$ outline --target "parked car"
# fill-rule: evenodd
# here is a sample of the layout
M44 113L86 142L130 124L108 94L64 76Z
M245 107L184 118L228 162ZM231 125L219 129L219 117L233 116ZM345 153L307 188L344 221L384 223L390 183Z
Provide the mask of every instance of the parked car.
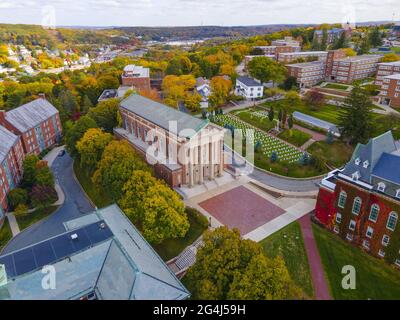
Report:
M63 157L65 155L66 151L65 150L61 150L58 154L59 157Z

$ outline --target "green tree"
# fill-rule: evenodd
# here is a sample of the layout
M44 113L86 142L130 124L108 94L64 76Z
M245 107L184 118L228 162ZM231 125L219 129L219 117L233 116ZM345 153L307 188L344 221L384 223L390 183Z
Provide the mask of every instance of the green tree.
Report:
M372 119L373 119L372 104L369 94L362 88L356 85L342 107L339 118L339 126L342 138L348 139L351 144L355 144L360 142L363 143L367 142L371 136L373 128Z
M39 161L36 165L35 180L35 184L42 186L54 187L55 183L53 174L48 165L46 161Z
M274 110L273 106L271 106L268 112L268 117L271 122L274 120L275 113Z
M293 119L293 114L290 114L289 118L288 119L288 125L289 129L292 129L293 127L294 122Z
M256 57L251 60L248 64L248 69L251 76L259 80L264 83L271 81L275 83L276 82L281 82L285 79L287 71L285 67L281 64L271 59L266 57L260 56L261 57Z
M335 41L333 45L332 49L336 50L337 49L346 48L348 47L348 43L347 39L346 34L345 32L342 32L340 36Z
M189 270L186 276L186 283L194 299L209 300L220 300L233 299L248 300L299 299L302 295L301 290L295 285L290 276L282 258L270 259L265 255L261 246L254 241L242 239L237 228L232 231L225 227L221 227L213 231L207 231L204 235L204 246L197 251L196 262Z
M76 148L80 155L80 164L87 172L92 173L95 168L100 160L105 149L108 144L113 140L113 136L108 133L104 133L101 129L95 128L89 128L80 140L76 143Z
M81 108L82 112L86 114L93 106L93 104L87 95L86 94L83 98L82 106Z
M28 201L28 194L26 190L21 188L16 188L12 190L11 190L8 195L8 200L10 205L12 209L14 209L20 205L26 205Z
M185 211L185 207L183 203L176 192L170 189L164 182L153 177L148 171L135 170L123 188L124 195L120 202L120 204L124 211L133 222L141 231L145 238L150 242L154 244L160 244L164 239L180 238L185 236L189 228L189 223Z
M73 156L77 156L76 144L83 136L88 129L92 128L96 128L98 127L95 121L91 117L87 116L83 116L77 121L75 123L67 132L65 137L66 145L68 152Z
M374 27L371 32L370 31L368 35L369 43L370 43L372 47L378 47L382 45L383 42L382 39L381 31L380 33L379 27Z
M36 180L36 164L40 161L38 157L35 155L28 155L25 159L23 163L23 177L21 185L25 188L31 188L34 184Z
M90 109L87 115L94 120L99 128L101 128L107 132L112 133L114 128L118 126L119 103L119 99L107 99L109 100L102 101L94 108Z

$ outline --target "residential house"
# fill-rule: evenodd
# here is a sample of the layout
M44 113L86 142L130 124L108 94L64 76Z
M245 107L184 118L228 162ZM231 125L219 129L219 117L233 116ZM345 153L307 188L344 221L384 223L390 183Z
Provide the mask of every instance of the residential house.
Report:
M252 100L263 97L263 90L264 88L261 82L250 77L246 76L239 76L236 81L235 94L238 95L242 96L247 99Z

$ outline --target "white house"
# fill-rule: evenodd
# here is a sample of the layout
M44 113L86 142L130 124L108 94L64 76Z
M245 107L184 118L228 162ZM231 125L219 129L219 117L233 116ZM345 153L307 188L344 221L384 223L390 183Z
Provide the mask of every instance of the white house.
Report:
M258 81L254 79L247 76L242 76L237 78L236 83L235 94L238 95L245 97L246 99L250 99L252 100L257 98L261 98L263 95L263 85Z
M209 105L208 103L208 99L211 94L211 89L210 85L209 80L208 80L204 78L200 77L196 79L196 90L200 95L202 98L201 102L200 103L201 109L207 109Z

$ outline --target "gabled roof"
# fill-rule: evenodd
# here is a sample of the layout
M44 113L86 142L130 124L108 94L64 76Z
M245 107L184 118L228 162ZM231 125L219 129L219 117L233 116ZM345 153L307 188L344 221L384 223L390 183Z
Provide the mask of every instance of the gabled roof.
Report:
M0 164L2 163L10 151L10 150L16 142L18 139L18 137L10 131L8 130L4 127L0 125Z
M376 164L377 164L383 153L392 153L397 150L393 136L391 130L379 136L374 138L373 138L366 144L358 144L354 152L350 161L346 165L344 169L343 174L351 177L354 172L359 171L360 173L360 180L365 181L363 182L371 183L371 174ZM368 161L368 165L365 169L363 165L365 161ZM356 159L359 159L360 161L359 165L356 164Z
M172 133L188 139L194 134L186 131L190 129L196 133L205 127L210 121L197 118L190 115L147 98L136 94L132 94L121 102L120 106L124 109L132 112L148 121L153 123L166 130L169 130L169 121L176 121L176 129L171 128Z
M400 156L398 155L383 153L373 170L372 175L383 179L400 185Z
M21 132L23 133L35 127L44 121L57 114L58 110L49 102L46 99L40 98L35 100L21 106L6 113L6 120L10 123Z

